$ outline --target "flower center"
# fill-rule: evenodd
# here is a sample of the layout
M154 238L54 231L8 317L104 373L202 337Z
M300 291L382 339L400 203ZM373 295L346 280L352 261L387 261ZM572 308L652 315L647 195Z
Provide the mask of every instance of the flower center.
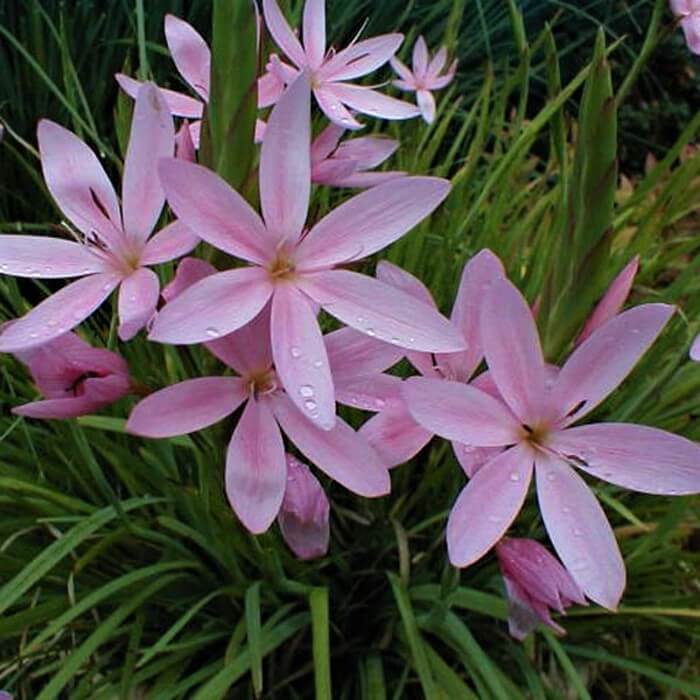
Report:
M549 432L548 426L541 424L527 425L529 424L522 424L521 427L523 440L529 443L534 447L541 447L545 445Z
M294 278L295 268L294 261L286 254L280 251L277 255L267 267L268 272L273 281L288 280Z
M278 383L276 375L273 369L266 369L252 372L245 377L247 381L250 390L256 397L270 394L278 389Z

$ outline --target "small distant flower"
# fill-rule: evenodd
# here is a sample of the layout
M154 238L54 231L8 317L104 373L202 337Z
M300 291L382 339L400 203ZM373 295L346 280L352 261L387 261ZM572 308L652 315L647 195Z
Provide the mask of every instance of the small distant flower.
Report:
M692 52L700 55L700 0L671 0L670 4L673 12L680 19L680 23L684 33L687 45Z
M690 356L693 361L700 362L700 334L695 338L690 351Z
M311 144L311 176L314 183L330 186L356 188L369 188L407 174L401 171L368 172L381 164L395 152L399 145L397 141L382 137L369 136L340 141L345 129L331 123Z
M330 505L323 488L307 467L288 453L287 458L287 484L278 518L278 522L284 540L297 557L303 560L308 560L324 556L328 549L330 532L329 527L329 517Z
M469 346L464 351L435 355L431 353L410 351L406 357L422 376L449 381L468 383L483 359L480 325L480 312L486 290L493 280L504 276L503 266L498 258L486 248L470 259L464 267L450 320L462 333ZM433 437L433 433L417 423L411 415L403 398L398 398L363 425L360 431L390 467L399 465L414 457ZM409 294L418 301L436 306L429 291L418 279L391 263L382 260L377 267L377 278ZM483 463L501 450L497 447L475 447L452 440L453 453L467 475L471 477ZM485 372L473 380L475 386L499 399L498 390Z
M360 194L333 210L307 232L305 228L311 186L309 85L303 76L288 89L273 110L262 146L259 172L262 219L243 198L214 173L198 165L175 159L164 160L159 171L170 205L183 222L213 246L253 264L228 270L202 280L163 308L156 317L149 337L159 342L177 344L199 343L224 336L252 321L272 300L272 348L277 374L290 399L316 424L330 430L335 421L335 392L326 351L313 304L317 304L344 323L368 335L398 346L427 351L457 351L465 346L460 333L433 308L365 275L336 267L366 258L401 237L440 204L450 191L448 181L427 177L400 177Z
M495 280L487 293L481 318L481 336L489 372L502 398L501 402L471 385L426 378L411 378L401 387L410 412L418 423L447 439L483 447L508 448L479 469L461 493L451 511L447 529L448 552L453 565L464 567L480 559L503 535L523 505L534 471L540 508L549 537L568 571L589 598L614 610L626 585L624 565L613 532L598 501L573 467L621 487L653 494L676 495L700 492L700 445L656 428L620 423L607 423L570 427L592 411L623 381L669 320L675 308L664 304L644 304L617 315L591 334L571 355L553 381L548 378L534 319L520 292L506 279Z
M419 109L425 121L430 124L434 121L436 112L436 104L432 92L446 87L454 78L457 66L456 60L450 65L446 72L442 75L447 59L447 49L443 46L430 61L426 42L421 35L414 45L412 71L395 56L391 58L391 64L400 79L394 81L393 85L402 90L416 92Z
M294 65L289 65L273 56L268 70L285 83L290 85L304 71L308 76L317 102L320 108L333 123L348 129L360 129L363 125L355 119L347 107L358 112L388 119L408 119L417 116L418 110L412 105L382 94L372 88L348 84L344 81L352 80L371 73L386 63L397 50L404 38L400 33L388 34L353 43L342 51L326 50L325 0L306 0L303 16L303 46L287 22L276 0L263 0L263 10L267 27L278 46Z
M556 558L544 547L536 541L529 539L504 538L496 545L495 549L504 581L509 604L508 624L510 635L521 641L541 623L551 628L558 634L564 634L565 630L551 619L550 608L564 615L566 608L575 603L586 605L586 600L582 590Z
M46 343L72 329L93 313L114 290L118 288L119 338L128 340L147 324L155 312L159 294L159 278L148 266L175 259L195 248L199 238L180 222L173 222L152 238L152 232L160 217L165 199L157 172L159 158L174 155L174 131L171 117L160 91L152 84L146 84L139 91L133 118L123 174L121 208L115 191L99 161L90 148L71 132L48 120L39 122L38 137L43 173L49 191L67 218L77 229L76 242L44 236L0 234L0 273L38 279L83 278L62 288L25 315L0 331L0 352L11 352Z
M639 267L639 256L635 256L616 277L611 284L587 321L577 339L575 344L579 345L596 330L619 313L628 297Z
M114 402L129 393L130 383L127 364L119 355L106 350L92 347L73 333L68 333L44 345L16 353L16 357L27 367L37 388L44 398L12 409L14 414L28 417L46 419L65 419L93 413L101 408Z
M194 432L218 422L245 405L228 448L226 462L226 491L232 507L244 525L255 534L265 531L278 515L284 498L289 470L280 428L305 457L332 478L359 495L375 497L388 493L390 485L387 469L365 440L339 418L331 430L323 430L310 422L292 402L280 382L270 343L270 318L275 312L269 303L255 320L225 337L204 344L219 360L236 372L238 376L214 376L191 379L153 393L134 407L126 428L134 434L155 438L169 437ZM358 407L377 411L398 394L400 379L381 373L401 358L396 348L345 328L330 334L323 339L339 400ZM175 281L163 292L170 296L181 293L213 271L205 262L181 262ZM302 386L300 392L310 407L316 403L311 387Z
M0 691L0 700L13 700L13 697L9 692L5 691Z
M167 14L164 23L166 42L171 56L181 77L198 97L193 97L176 91L160 88L171 115L194 121L185 123L178 133L178 139L183 130L188 130L195 149L199 147L201 124L204 107L209 102L211 53L210 49L203 37L187 22L171 14ZM258 106L264 107L275 102L281 93L283 86L273 75L268 73L258 81ZM119 72L115 77L121 88L132 98L136 97L143 83ZM259 135L260 123L256 123L256 134Z

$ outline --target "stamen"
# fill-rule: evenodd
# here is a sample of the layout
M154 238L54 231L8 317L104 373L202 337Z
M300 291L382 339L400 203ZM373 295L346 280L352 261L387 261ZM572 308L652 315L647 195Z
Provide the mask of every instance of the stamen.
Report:
M571 417L577 413L584 407L587 402L586 400L582 400L571 409L566 415L567 418Z

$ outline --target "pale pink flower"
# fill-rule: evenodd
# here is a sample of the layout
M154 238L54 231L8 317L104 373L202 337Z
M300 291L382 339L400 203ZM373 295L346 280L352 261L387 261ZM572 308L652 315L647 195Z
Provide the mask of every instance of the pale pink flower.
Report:
M71 132L48 120L39 122L38 137L44 178L49 191L66 217L78 230L75 242L46 236L0 235L0 273L39 279L82 278L64 287L0 332L0 352L10 352L46 343L72 329L93 313L114 290L118 288L119 337L123 340L131 339L153 316L159 296L159 279L149 266L174 259L190 251L199 242L195 234L180 222L173 222L151 238L165 202L157 171L158 160L173 154L174 138L172 119L156 86L146 84L140 91L136 103L123 173L121 208L116 194L98 159L89 147Z
M205 241L231 255L248 260L252 266L228 270L202 280L161 310L154 322L150 336L155 341L177 344L197 343L224 336L254 319L271 300L272 346L277 375L292 401L312 420L327 430L333 427L335 415L335 394L327 354L312 301L342 322L366 334L396 345L424 351L457 351L465 346L459 332L434 309L372 278L335 267L365 258L399 238L436 208L449 192L449 182L437 178L411 177L395 179L352 198L323 218L308 233L304 231L310 195L310 97L308 84L303 76L287 90L272 112L261 154L260 191L263 219L217 175L198 165L175 159L162 161L160 172L169 203L182 222L198 232Z
M384 35L353 43L347 48L338 52L326 48L325 0L306 0L303 15L303 45L289 26L276 0L263 0L263 10L267 27L277 45L293 65L286 64L273 55L268 70L289 85L303 72L309 76L314 95L320 108L332 122L344 128L355 129L363 128L348 109L388 119L407 119L415 117L419 113L415 106L380 93L373 88L349 84L345 82L371 73L386 63L397 50L403 39L403 35L397 33Z
M226 462L226 491L232 507L246 528L256 533L264 532L278 515L285 493L288 469L280 428L305 457L332 478L359 495L375 497L388 493L390 486L388 471L365 440L339 418L331 430L323 430L307 420L284 391L273 362L273 350L270 344L270 317L274 315L274 306L268 305L251 323L226 336L206 343L206 347L222 362L236 372L238 376L212 376L187 380L154 393L139 403L132 411L126 428L132 433L155 438L175 436L200 430L221 420L246 404L228 447ZM396 349L348 329L342 329L322 339L338 392L338 398L356 406L377 410L399 392L400 380L380 373L396 362L399 355ZM171 298L187 289L193 281L193 290L212 269L205 262L181 262L175 281L163 292ZM307 412L314 409L315 398L311 387L301 386Z
M283 500L277 519L284 540L297 557L303 560L308 560L324 556L328 549L330 533L329 524L330 503L321 485L306 465L287 453L287 482Z
M401 388L412 415L421 425L447 439L485 447L509 448L480 468L461 493L450 514L447 531L448 552L453 565L464 567L481 558L503 535L521 508L535 470L539 505L548 534L563 563L588 597L606 607L616 608L625 584L625 570L615 537L596 498L572 466L617 485L642 492L670 495L700 492L700 445L653 427L614 423L570 427L592 411L621 383L661 331L675 309L667 304L649 304L635 307L607 321L572 353L553 382L548 379L534 320L525 300L513 285L504 279L493 281L486 297L481 320L481 337L491 376L507 406L471 385L426 378L410 378Z
M369 188L407 174L400 171L369 172L387 160L397 149L399 145L397 141L385 137L373 136L355 138L339 142L346 129L331 123L315 138L311 146L311 178L314 183L329 186L356 188Z
M680 19L680 23L684 33L687 44L692 53L700 55L700 0L671 0L670 4L674 15Z
M415 91L420 112L426 122L430 124L434 121L436 113L436 104L432 92L446 87L454 78L457 66L456 59L443 74L447 59L447 49L443 45L431 60L424 37L420 36L415 44L413 51L412 71L395 56L391 58L391 64L400 79L393 82L394 86L404 91Z
M693 361L700 362L700 333L694 340L690 352L690 356Z
M504 276L503 266L498 258L489 250L482 250L465 264L451 315L451 321L462 333L468 344L466 350L454 353L436 355L425 352L408 351L407 358L422 376L449 381L468 383L483 359L480 325L480 313L484 295L491 282ZM400 397L389 403L385 409L365 423L360 431L391 468L412 459L430 440L434 433L419 425L412 417L404 400ZM377 278L409 294L419 301L435 306L431 293L418 279L393 264L383 261L377 265ZM471 477L479 467L501 448L495 447L481 448L452 441L454 454L467 475ZM498 399L498 392L487 372L474 379L474 385Z
M211 51L205 40L190 24L172 14L167 14L164 23L166 42L171 56L181 77L197 96L195 97L176 91L160 88L171 114L192 121L185 123L178 133L178 139L184 130L189 130L193 147L198 148L200 139L201 123L204 107L209 102L210 84ZM258 107L268 106L277 100L284 86L274 75L267 73L258 80ZM136 98L141 82L119 72L115 77L123 91L132 98ZM260 135L261 121L256 124L256 141Z
M73 333L67 333L44 345L15 353L16 357L27 367L38 390L44 398L12 409L14 414L28 417L46 419L65 419L93 413L129 393L130 383L127 364L120 356L107 350L92 347Z
M604 295L586 322L575 343L577 346L581 343L595 331L620 312L629 295L639 267L639 256L635 256L623 269L611 283Z
M564 629L552 620L549 608L565 615L565 609L575 603L586 605L586 599L581 589L561 563L542 545L532 539L504 538L495 547L508 598L508 623L510 635L521 641L540 624L548 626L558 634L565 634Z

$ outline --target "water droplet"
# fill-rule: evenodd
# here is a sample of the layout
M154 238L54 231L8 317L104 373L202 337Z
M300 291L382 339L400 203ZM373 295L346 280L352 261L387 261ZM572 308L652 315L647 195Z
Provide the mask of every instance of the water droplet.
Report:
M136 295L132 295L129 297L129 301L132 303L136 303L137 302L137 298Z
M108 283L107 283L103 285L102 290L106 292L111 290L112 288L112 284Z
M7 264L4 264L0 265L0 270L1 270L5 271L9 269L9 266Z
M495 524L502 522L503 518L501 516L495 515L491 515L487 517L489 521Z
M29 332L29 337L33 339L40 337L38 336L40 335L36 332L31 332L30 334Z
M350 400L353 405L359 405L359 398L355 396L352 396Z
M32 266L28 266L24 269L27 274L31 274L34 272L34 268Z
M390 342L394 344L400 345L401 343L401 339L395 336L392 336Z
M317 404L314 400L310 399L309 399L304 402L304 404L305 408L309 411L314 412L317 408Z
M376 406L381 409L385 407L386 405L386 401L382 399L376 399Z
M474 446L468 445L464 445L463 448L463 453L468 455L472 454L475 450Z
M205 329L205 334L208 336L212 338L216 338L220 337L220 333L218 329L214 327L209 327Z
M331 104L330 107L331 111L335 112L339 109L338 108L337 104Z
M53 268L49 265L46 265L45 268L44 268L47 273L51 272Z
M551 471L547 473L546 477L548 481L553 482L556 478L556 473L552 471Z
M582 571L588 568L588 560L584 558L580 558L572 561L570 567L571 571L577 572L578 571Z
M583 536L583 532L580 528L574 527L572 530L573 535L577 537L581 537Z
M407 342L411 345L415 344L415 342L416 342L414 337L409 337Z
M511 482L519 482L520 480L520 476L518 473L514 472L510 474L510 478L509 476Z
M317 360L313 362L313 367L319 369L323 367L323 363L321 360Z
M300 387L299 392L301 396L305 398L309 398L313 396L314 394L314 390L312 386L308 385L304 385Z
M365 317L359 316L357 318L357 323L361 324L364 323L365 319L363 318Z
M301 349L295 346L290 347L290 353L293 358L296 359L300 358L302 354Z
M48 325L49 327L53 327L57 326L58 322L56 320L52 319L48 321Z
M374 337L376 336L376 332L375 330L371 328L367 328L366 331L367 335L371 336L369 337Z
M567 506L563 506L562 511L564 514L568 514L571 512L571 508Z

